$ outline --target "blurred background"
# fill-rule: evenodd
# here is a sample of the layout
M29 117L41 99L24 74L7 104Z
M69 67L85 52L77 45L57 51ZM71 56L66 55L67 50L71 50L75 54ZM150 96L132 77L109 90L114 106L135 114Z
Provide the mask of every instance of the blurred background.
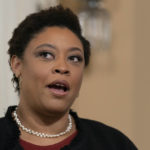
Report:
M85 74L81 90L80 95L74 104L73 109L82 117L94 119L114 127L120 130L128 136L137 146L141 150L149 150L150 132L150 67L149 69L150 61L150 20L149 16L150 12L149 5L150 7L150 1L142 0L81 0L20 0L0 0L0 117L4 115L8 106L13 105L18 103L18 97L14 90L11 80L12 76L8 63L8 58L7 53L8 45L7 43L11 36L14 29L18 24L21 21L30 13L34 12L46 7L56 5L60 3L66 7L70 7L79 17L83 28L83 34L91 41L92 47L92 54L90 66L85 70Z

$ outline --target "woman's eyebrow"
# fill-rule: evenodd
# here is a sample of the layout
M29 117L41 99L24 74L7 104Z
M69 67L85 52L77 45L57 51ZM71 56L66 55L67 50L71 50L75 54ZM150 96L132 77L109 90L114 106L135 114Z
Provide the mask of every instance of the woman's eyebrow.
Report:
M53 49L57 49L56 46L55 46L51 44L46 43L42 44L36 47L35 49L38 49L42 47L48 47Z
M45 43L43 44L42 44L36 47L35 49L38 49L44 47L48 47L56 50L58 48L56 46L51 44ZM71 47L70 46L69 51L78 51L82 53L82 50L78 47Z
M72 47L68 49L71 51L80 51L82 54L82 50L80 48L76 47Z

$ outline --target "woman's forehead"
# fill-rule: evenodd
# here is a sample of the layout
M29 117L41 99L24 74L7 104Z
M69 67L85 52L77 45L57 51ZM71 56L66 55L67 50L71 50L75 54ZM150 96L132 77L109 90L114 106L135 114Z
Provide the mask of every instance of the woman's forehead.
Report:
M81 48L79 49L83 49L83 46L80 40L76 34L69 29L65 27L59 27L55 26L53 27L49 27L45 28L42 30L31 39L27 47L30 46L36 46L44 43L51 44L58 46L64 46L62 45L69 46L77 46Z

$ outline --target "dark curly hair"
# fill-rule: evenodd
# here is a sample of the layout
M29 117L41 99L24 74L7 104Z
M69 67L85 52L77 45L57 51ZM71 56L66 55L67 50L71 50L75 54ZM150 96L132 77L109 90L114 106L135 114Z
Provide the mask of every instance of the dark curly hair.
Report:
M69 8L64 8L63 6L59 5L58 6L52 7L46 10L42 10L38 12L31 14L24 19L14 31L12 37L9 41L9 46L8 53L10 57L9 60L9 64L13 55L15 55L19 58L23 58L23 56L25 49L30 41L34 36L36 34L43 30L46 27L55 26L66 27L76 34L77 36L80 40L82 44L84 49L85 65L86 67L89 63L90 53L90 44L82 35L81 29L78 18ZM13 74L12 82L16 84L15 91L20 91L19 85L19 81L17 77Z

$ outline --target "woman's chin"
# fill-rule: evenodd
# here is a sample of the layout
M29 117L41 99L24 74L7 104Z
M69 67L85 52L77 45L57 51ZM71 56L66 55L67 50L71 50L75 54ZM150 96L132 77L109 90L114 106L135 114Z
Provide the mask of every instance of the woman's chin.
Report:
M44 109L43 107L42 113L45 112L45 114L50 115L56 114L54 115L59 114L61 114L59 115L67 113L69 109L69 107L65 106L61 106L63 105L59 106L58 105L56 106L57 105L53 106L52 105L48 107L47 105Z

